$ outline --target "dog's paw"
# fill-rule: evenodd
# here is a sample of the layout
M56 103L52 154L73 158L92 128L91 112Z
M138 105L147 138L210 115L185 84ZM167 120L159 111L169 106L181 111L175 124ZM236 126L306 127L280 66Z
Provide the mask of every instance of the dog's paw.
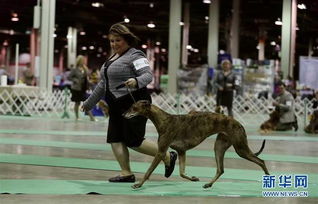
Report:
M191 179L191 181L199 181L199 178L194 176L192 176Z
M143 185L141 183L138 183L131 186L134 190L135 189L139 188Z
M213 185L210 183L208 183L204 185L203 188L207 189L205 188L209 188Z

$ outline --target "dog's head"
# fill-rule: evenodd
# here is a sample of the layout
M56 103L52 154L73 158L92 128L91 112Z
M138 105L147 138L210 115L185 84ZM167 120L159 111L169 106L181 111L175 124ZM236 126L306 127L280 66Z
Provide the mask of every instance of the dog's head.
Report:
M216 106L215 111L215 113L224 114L224 108L221 106Z
M133 104L123 115L125 118L129 119L134 117L138 115L142 115L146 116L147 112L149 112L149 111L151 107L151 103L147 100L140 100Z
M274 122L279 122L280 116L280 115L279 111L275 109L275 110L270 113L270 120Z

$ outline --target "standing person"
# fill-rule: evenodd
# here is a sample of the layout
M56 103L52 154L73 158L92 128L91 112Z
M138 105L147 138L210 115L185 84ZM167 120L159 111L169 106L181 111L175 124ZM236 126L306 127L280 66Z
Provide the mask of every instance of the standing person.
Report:
M88 69L84 61L84 56L80 55L79 55L76 60L76 64L75 68L72 69L68 77L68 79L72 82L71 87L71 95L72 93L71 99L74 103L75 101L74 111L76 119L77 121L79 118L79 107L81 103L82 100L83 102L86 98L86 91L88 88ZM91 111L89 111L85 112L89 115L91 121L95 121L95 119Z
M295 131L299 130L298 129L298 125L297 120L294 109L295 100L292 94L286 90L286 86L281 80L277 85L277 90L278 96L274 102L273 101L273 106L279 111L280 115L279 123L277 125L276 130L278 131L282 131L291 130L294 126Z
M145 134L146 124L147 119L142 116L137 116L131 119L125 119L122 115L134 102L129 92L129 89L136 101L141 100L149 100L151 103L151 97L147 90L146 86L152 81L152 75L146 55L141 51L134 48L137 45L138 39L125 25L119 23L111 26L109 33L110 46L113 54L106 60L101 69L101 80L89 98L84 103L83 110L91 110L104 95L109 108L109 120L107 136L107 143L111 144L112 150L120 166L121 170L120 175L109 179L109 182L135 182L135 177L130 168L129 155L128 147L138 152L152 156L155 156L158 151L158 147L156 143L149 141L144 138ZM169 177L173 172L177 155L173 150L172 152L167 152L163 160L165 164L165 177ZM120 86L124 84L126 86Z
M230 60L225 59L221 63L222 71L218 72L216 76L215 83L217 90L217 94L216 98L217 106L223 106L227 107L228 113L228 115L233 117L232 107L233 99L234 92L236 79L235 74L231 71L232 67Z
M25 84L29 86L33 86L35 81L34 82L35 78L30 66L31 66L29 62L26 66L25 70L22 73L22 80Z

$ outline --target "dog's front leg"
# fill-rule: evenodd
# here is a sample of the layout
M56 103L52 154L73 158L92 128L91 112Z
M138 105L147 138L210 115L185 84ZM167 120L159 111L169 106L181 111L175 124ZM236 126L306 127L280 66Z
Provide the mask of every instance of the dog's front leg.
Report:
M158 165L160 162L160 161L164 159L165 155L168 148L166 148L166 151L163 152L159 150L159 152L155 155L154 160L153 160L151 165L148 169L142 180L138 183L133 185L132 188L137 189L135 188L140 188L150 176L155 169Z
M191 181L199 181L199 178L198 178L194 176L190 177L186 175L185 171L186 157L186 152L184 151L178 151L179 159L179 173L181 177L187 179Z

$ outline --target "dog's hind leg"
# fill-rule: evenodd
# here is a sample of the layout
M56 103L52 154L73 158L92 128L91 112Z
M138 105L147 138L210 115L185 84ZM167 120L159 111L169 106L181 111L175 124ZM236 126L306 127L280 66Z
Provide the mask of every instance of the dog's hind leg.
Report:
M269 175L269 173L266 166L264 161L260 159L253 153L252 152L249 148L247 144L247 142L242 142L239 144L233 144L235 150L239 156L248 160L255 163L261 167L265 173L265 174Z
M184 151L178 151L179 161L179 173L181 177L187 179L191 181L199 181L199 178L198 178L194 176L190 177L186 175L185 171L186 159L186 152Z
M208 183L203 186L203 188L208 188L212 186L216 181L224 172L224 163L223 165L224 159L224 155L226 151L231 145L231 143L230 142L226 140L225 136L223 133L219 133L216 139L214 147L215 156L217 167L217 171L213 179Z

